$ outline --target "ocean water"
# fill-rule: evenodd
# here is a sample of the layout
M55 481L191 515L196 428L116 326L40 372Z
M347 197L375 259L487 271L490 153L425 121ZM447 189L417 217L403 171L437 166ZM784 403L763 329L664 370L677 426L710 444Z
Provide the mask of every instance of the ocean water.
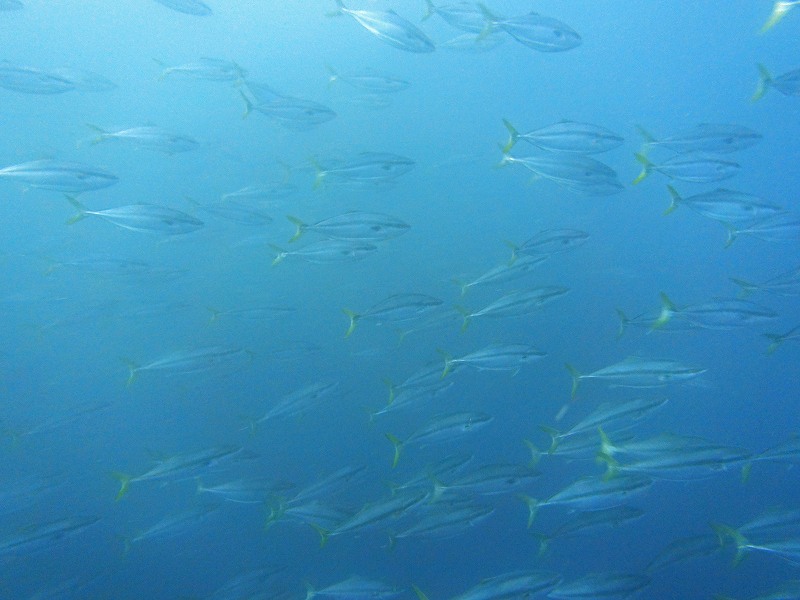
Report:
M467 8L483 27L469 34L426 12L425 1L354 1L341 16L334 1L207 0L211 15L189 15L152 0L26 0L0 13L1 169L42 160L75 163L115 175L113 186L83 191L45 184L41 171L20 179L0 170L0 308L0 597L100 599L305 598L310 584L324 598L417 598L414 586L432 600L459 596L489 578L525 570L551 583L510 592L495 588L469 598L671 598L758 597L799 578L798 390L800 354L796 336L772 348L766 334L786 334L799 324L800 264L798 216L800 103L773 86L753 103L761 63L775 76L799 68L800 9L759 34L773 7L771 0L718 2L501 0L435 6ZM599 126L625 139L605 153L555 154L519 139L510 157L548 159L562 167L576 156L602 161L567 172L566 182L501 160L509 136L503 118L524 134L565 120ZM682 205L670 214L669 184L685 198L724 187L785 210L782 242L742 233L726 248L727 225ZM637 126L661 141L693 131L699 124L736 125L761 135L755 144L731 153L688 154L704 183L653 171L635 186L641 151L657 166L679 154L644 141ZM584 243L556 253L548 246L541 264L518 277L459 289L492 268L513 266L511 248L545 231L566 229L588 233ZM581 36L574 48L545 53L513 39L509 19L535 10ZM665 359L703 371L685 379L672 373L581 379L573 398L569 364L584 376L630 358ZM408 226L375 242L376 227L356 228L361 241L331 242L321 222L356 211ZM545 286L567 288L567 294L515 314L463 318L507 295ZM359 25L359 15L386 35L389 8L437 45L423 53L397 47ZM579 437L588 443L572 453L566 440L554 449L542 426L566 432L599 409L605 413ZM480 362L470 353L511 345L546 353L535 360ZM629 575L632 587L590 588L571 596L567 584L588 576ZM637 399L667 401L645 415L610 421L607 412ZM595 495L558 505L556 495L585 477ZM653 563L666 549L692 536L699 545L657 569ZM456 486L488 465L502 465L516 475ZM405 81L400 91L367 91L366 75ZM734 161L740 167L730 178L715 180L706 160ZM156 127L157 140L106 135L137 127ZM89 212L134 206L125 214L77 215L65 192ZM640 491L603 496L627 477L639 478ZM587 175L613 187L609 195L573 182ZM594 517L601 523L567 536L559 528ZM602 461L599 424L618 447ZM372 582L372 591L335 585L355 576ZM525 497L546 500L529 526ZM324 262L305 261L301 252L321 243ZM20 89L20 83L63 86L59 93ZM435 519L441 527L421 536L409 528ZM645 321L621 329L617 310ZM388 433L404 441L395 467ZM298 240L288 214L311 226ZM657 327L664 292L675 305ZM789 447L780 461L762 453L784 443ZM224 196L245 188L261 190L245 200ZM434 306L410 305L408 294L423 294ZM345 308L362 315L350 336ZM745 296L731 277L759 284ZM446 357L467 358L444 376ZM460 35L472 36L459 50L445 43ZM783 274L788 282L778 294L768 283ZM751 524L764 514L775 517L772 528ZM635 519L597 511L635 509ZM734 226L757 229L769 221L752 219ZM438 430L425 437L420 430L437 418ZM365 256L350 256L352 245L368 246ZM180 212L154 216L152 205ZM428 368L423 385L407 381ZM389 297L401 306L378 313ZM225 81L207 70L226 66ZM462 424L445 430L444 415Z

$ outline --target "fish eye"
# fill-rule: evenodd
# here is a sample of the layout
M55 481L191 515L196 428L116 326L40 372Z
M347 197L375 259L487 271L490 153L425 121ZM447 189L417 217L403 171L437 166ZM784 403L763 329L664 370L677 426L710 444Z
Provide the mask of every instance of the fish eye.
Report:
M563 33L559 30L554 30L554 32L553 32L555 37L559 38L563 36Z

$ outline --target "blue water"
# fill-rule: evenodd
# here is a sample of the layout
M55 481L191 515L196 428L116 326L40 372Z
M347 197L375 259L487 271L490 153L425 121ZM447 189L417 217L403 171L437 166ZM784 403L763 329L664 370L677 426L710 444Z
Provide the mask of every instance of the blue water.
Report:
M294 519L263 526L280 493L250 505L196 492L198 476L204 486L257 477L304 487L346 466L365 468L362 476L318 500L347 514L391 498L389 482L405 482L448 455L473 455L469 468L491 463L528 464L527 439L543 449L550 443L539 425L568 429L604 402L667 396L667 405L629 430L640 440L668 431L760 453L798 432L799 345L790 339L768 356L766 333L784 333L800 323L797 298L756 292L748 298L779 313L772 322L722 331L699 328L670 332L631 328L617 339L617 308L632 316L659 310L662 290L680 306L737 295L731 277L760 282L799 265L798 242L778 243L742 236L725 249L725 227L683 207L666 217L668 182L686 196L720 187L745 191L797 213L800 103L773 90L751 104L761 62L777 74L799 67L800 10L763 35L757 33L773 6L770 0L684 3L631 0L490 2L493 13L511 16L534 10L563 21L581 34L582 45L566 52L540 53L509 38L488 52L409 53L382 42L348 16L330 17L334 2L208 1L212 16L184 15L151 0L24 0L24 9L0 13L1 60L46 71L69 66L102 75L117 84L115 90L41 95L0 88L3 131L0 168L47 157L108 169L120 178L115 186L79 195L92 211L144 202L172 207L205 221L201 230L174 238L126 230L92 217L67 226L74 210L61 194L0 177L0 303L4 323L0 334L0 487L0 598L208 598L229 581L254 569L276 569L262 587L226 597L304 598L306 581L319 589L358 574L402 589L402 598L414 598L413 583L432 600L454 597L486 578L517 570L546 570L571 581L590 573L640 573L671 541L688 536L715 536L710 521L739 527L770 508L800 508L797 461L757 462L743 484L739 465L683 481L660 481L625 503L645 511L640 519L554 541L542 557L534 532L550 533L576 515L567 507L544 507L529 530L519 493L546 499L580 477L604 473L591 451L584 461L542 456L538 476L522 488L470 499L495 509L489 518L455 533L400 540L390 549L389 538L431 510L428 502L359 530L332 536L322 548L317 531ZM511 166L496 168L506 136L503 117L524 132L566 119L600 125L625 137L624 145L596 157L616 170L625 189L612 196L585 196ZM738 123L763 135L758 145L727 156L742 165L736 177L714 185L670 181L656 171L636 187L637 124L664 138L703 123ZM754 597L798 576L797 564L752 551L736 567L730 545L654 572L639 598ZM412 227L360 261L313 265L291 256L273 267L270 243L290 250L324 238L310 232L292 245L288 213L309 223L354 210L393 214ZM492 344L530 344L548 355L514 373L458 369L446 391L370 421L367 411L385 407L388 387L450 354L460 356ZM204 56L236 61L251 80L334 109L334 120L301 130L284 127L256 111L243 120L242 83L159 75L165 67L194 62ZM506 239L519 244L543 229L584 229L591 237L575 251L553 255L525 279L477 287L461 297L453 278L471 279L510 258ZM635 390L586 379L572 403L566 362L588 373L631 356L667 358L708 370L685 384ZM437 296L451 319L400 338L391 325L364 320L347 339L344 307L360 312L400 292ZM314 185L315 167L366 152L387 152L414 159L415 169L387 185ZM394 470L387 431L405 439L434 415L466 410L487 412L495 419L483 430L422 447L409 444ZM477 310L510 291L544 285L570 287L569 294L525 316L475 319L462 334L456 304ZM274 220L265 227L232 222L199 208L246 186L287 186L287 194L260 205ZM211 346L247 350L242 364L204 367L199 373L143 371L127 386L128 363L147 364L172 353ZM151 124L196 138L200 148L173 156L113 139L93 145L89 122L109 131ZM226 445L242 448L236 458L153 481L134 482L118 502L116 473L141 476L163 458ZM291 393L317 382L338 382L336 390L298 415L267 421L250 433L246 424ZM343 75L373 70L411 83L380 106L343 81L328 84L327 64ZM379 11L393 8L439 44L461 33L435 15L421 23L422 0L361 2L349 8ZM68 264L91 257L112 257L182 270L174 280L151 272L133 277ZM124 541L169 516L215 508L206 518L125 548ZM98 519L80 531L14 546L12 541L54 520ZM266 306L295 309L270 319L248 320L224 314L210 324L208 306L224 311ZM532 147L520 141L511 153L523 157ZM135 311L164 305L168 308L147 317Z

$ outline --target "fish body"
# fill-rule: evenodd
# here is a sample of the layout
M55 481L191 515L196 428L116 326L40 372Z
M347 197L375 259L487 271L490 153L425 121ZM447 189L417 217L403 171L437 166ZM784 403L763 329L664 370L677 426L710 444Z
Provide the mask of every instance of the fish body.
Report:
M67 193L78 193L100 189L114 185L118 180L117 176L101 169L78 163L48 159L44 159L15 165L0 169L0 176L25 183L35 188L59 191Z
M415 53L427 53L435 51L435 45L424 32L392 10L384 11L353 10L346 7L341 0L335 0L337 5L337 14L343 14L351 16L356 22L373 35L382 41L396 48Z

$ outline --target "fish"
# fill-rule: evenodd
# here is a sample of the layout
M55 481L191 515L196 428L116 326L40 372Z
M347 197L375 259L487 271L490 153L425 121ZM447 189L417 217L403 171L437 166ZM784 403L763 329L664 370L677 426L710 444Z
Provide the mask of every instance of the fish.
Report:
M373 94L392 94L407 89L411 84L409 81L387 75L380 74L371 70L366 70L362 72L341 74L329 65L325 65L330 75L329 76L329 84L341 81L359 90Z
M542 151L536 154L525 157L515 157L505 153L498 165L519 164L538 176L552 181L575 192L598 196L614 194L623 191L623 186L618 180L617 172L607 165L595 159L581 154L571 153L555 153Z
M512 571L481 580L478 584L466 591L452 598L452 600L494 600L535 597L555 587L562 579L559 574L545 571ZM419 600L429 600L418 587L413 586Z
M124 553L128 555L133 545L155 539L171 539L197 527L216 511L216 505L206 508L196 509L168 515L147 528L129 536L123 536Z
M692 379L706 372L705 368L684 365L671 359L649 359L637 357L629 357L617 363L600 369L589 374L582 374L569 364L565 365L572 376L572 398L575 397L580 381L584 379L594 378L607 380L619 386L630 387L658 387L672 383L678 383Z
M506 493L529 483L532 479L541 475L541 473L524 465L509 463L483 464L473 470L455 477L446 483L434 478L434 490L430 502L439 501L443 495L456 493L493 496Z
M38 523L29 527L24 528L19 532L0 538L0 556L16 554L27 555L33 552L50 549L65 539L80 533L101 520L97 517L70 517L62 519Z
M199 472L233 457L242 452L243 447L239 446L226 445L206 448L191 453L175 455L158 460L151 469L137 476L132 476L119 472L115 472L111 475L120 482L120 488L116 496L117 501L121 500L128 492L132 484L145 481L171 480L193 476Z
M444 5L435 6L431 0L425 0L426 4L426 11L421 20L425 21L435 14L437 15L449 25L457 29L474 34L479 34L483 33L487 26L487 21L484 13L477 4L463 1Z
M271 248L275 251L276 255L272 262L273 267L288 257L295 257L304 261L317 264L322 264L342 262L351 262L360 260L377 251L378 247L372 243L343 240L328 239L313 243L293 251L286 250L271 244Z
M391 153L369 152L364 152L349 160L333 163L326 167L313 162L316 173L314 188L318 187L333 180L339 183L376 184L388 182L411 171L416 164L412 159Z
M559 52L571 50L583 44L581 37L577 32L564 22L532 12L519 16L507 18L500 18L491 13L484 5L478 4L487 22L485 30L487 33L497 29L502 30L518 42L528 47L541 52Z
M163 206L143 203L130 205L97 211L89 210L74 197L67 196L68 201L79 211L67 222L73 224L90 216L96 216L117 226L132 231L162 235L179 235L194 232L204 227L204 223L189 214Z
M174 11L194 16L208 16L212 14L212 9L206 4L200 0L154 0L158 3Z
M442 379L451 371L454 365L459 365L472 367L478 370L503 371L512 371L515 375L524 364L543 358L547 354L528 345L520 344L492 344L481 349L459 357L453 357L442 351L445 364L442 374Z
M165 67L160 76L160 80L172 75L178 75L196 79L215 81L243 82L248 72L235 62L231 60L211 57L202 57L197 61L192 63L188 63L171 67L167 67L157 60L155 62Z
M263 477L233 480L210 486L204 485L198 477L196 494L210 494L230 502L241 504L262 504L277 493L286 491L292 487Z
M778 314L770 309L748 301L736 298L731 299L721 298L706 302L688 305L681 307L676 306L667 295L661 292L662 306L661 314L652 327L657 328L674 318L685 320L694 327L705 329L726 330L768 322L777 318Z
M800 0L777 0L774 5L772 12L758 33L763 34L773 27L785 17L795 6L800 5Z
M540 536L540 555L544 554L553 539L562 539L569 538L608 527L616 527L624 523L639 519L646 513L642 510L625 505L619 505L603 509L586 511L576 513L574 517L558 526L550 535Z
M563 152L583 154L590 154L606 152L619 146L624 142L624 138L605 128L596 125L566 120L524 133L520 133L507 119L502 120L509 133L509 139L502 149L503 154L507 154L519 140L523 140L543 150L555 152Z
M763 335L770 340L770 344L766 351L767 354L771 354L786 341L795 340L800 340L800 324L782 334L767 333Z
M671 204L663 214L667 216L683 204L705 217L725 224L750 223L781 214L785 210L780 206L766 201L754 195L723 188L718 188L709 192L703 192L684 198L673 187L668 185L667 188L671 197Z
M219 346L206 346L172 353L143 365L127 360L125 361L129 369L129 376L126 383L129 387L142 372L162 372L168 375L183 375L192 374L214 370L215 371L237 370L252 360L252 354L247 350L235 347Z
M645 155L653 148L666 148L679 154L692 153L705 153L711 155L726 154L736 152L751 147L759 142L764 138L761 134L747 127L735 124L713 123L701 123L692 128L666 138L657 139L639 125L637 129L644 140L644 145L641 153Z
M787 213L780 213L775 216L760 220L754 223L741 225L737 224L727 223L727 237L724 247L728 247L741 235L747 235L763 241L774 243L797 243L800 239L800 218Z
M297 241L305 232L314 232L331 239L358 241L382 241L395 238L405 234L411 227L399 218L384 214L359 211L351 211L332 217L326 218L311 224L306 223L296 217L287 216L288 220L295 225L296 230L289 242Z
M29 94L48 95L60 94L76 89L75 83L69 78L54 72L50 72L31 67L19 66L3 61L0 65L0 87L13 91Z
M90 143L95 144L108 140L117 140L127 142L134 146L162 152L168 155L190 151L198 148L199 144L195 139L189 136L174 133L156 126L143 126L119 130L114 132L108 131L94 125L88 124L86 125L99 134Z
M783 559L795 566L800 565L800 534L796 529L781 533L775 532L770 535L763 535L756 539L749 539L743 532L746 526L739 529L713 522L712 526L722 542L726 537L731 539L735 545L736 549L734 564L738 564L748 553L760 552Z
M70 67L60 67L50 71L51 74L62 77L71 82L76 90L88 92L103 92L115 90L118 86L114 82L99 74L87 70Z
M0 176L25 183L35 188L58 191L69 193L78 193L106 188L119 182L117 176L104 170L79 163L47 159L33 161L10 166L0 169Z
M523 256L518 259L514 257L510 263L503 263L492 268L470 281L463 281L455 278L454 282L460 287L462 296L465 296L467 290L474 287L490 284L502 283L515 280L532 272L534 268L549 258L549 255L540 255L536 256Z
M642 166L642 171L631 184L636 185L642 181L653 171L657 171L672 179L689 182L700 183L710 183L730 178L736 175L741 168L739 163L733 161L699 153L692 153L678 154L657 164L653 163L644 154L638 153L634 156Z
M215 322L221 318L248 321L264 321L281 317L285 317L291 313L295 312L296 308L283 306L257 306L259 307L239 308L235 308L226 310L222 310L211 307L206 307L212 314L209 320L209 324Z
M597 600L626 598L646 588L650 584L650 579L647 575L626 573L604 573L591 573L580 578L561 583L548 593L548 597L557 600L574 600L590 598Z
M508 243L512 250L511 264L515 262L519 256L550 256L554 254L570 251L584 244L591 237L587 232L573 229L548 229L539 232L518 246L509 242Z
M189 199L190 203L198 209L213 216L241 225L256 227L262 227L273 222L273 218L258 207L254 207L250 204L245 202L233 200L222 200L214 202L202 204L193 200Z
M254 110L270 118L277 124L288 129L298 131L305 131L332 120L336 117L337 113L327 106L312 100L280 94L264 84L260 84L250 81L246 81L246 89L250 92L252 99L240 89L240 94L245 103L245 112L243 116L245 118Z
M498 34L493 33L483 34L466 33L437 44L439 48L453 51L464 52L478 53L490 51L505 42L505 38Z
M388 585L380 581L354 575L344 580L320 589L316 589L310 584L306 584L307 591L305 600L311 600L316 597L340 598L346 600L370 599L375 600L382 600L396 597L404 593L404 589Z
M720 550L720 545L713 535L699 535L694 536L678 538L669 543L646 567L646 573L653 573L687 560L707 556Z
M523 315L534 311L569 292L569 288L558 286L546 286L520 291L512 292L503 296L479 310L471 311L464 307L457 306L456 309L463 315L462 331L466 330L472 319L485 316L494 318Z
M413 53L427 53L435 51L435 44L424 32L392 10L380 11L353 10L346 7L341 0L335 0L338 9L329 16L344 15L349 15L360 25L370 33L382 41L396 48Z
M462 533L466 528L474 526L482 522L494 513L494 508L489 505L474 505L470 503L441 506L434 509L401 531L390 535L390 547L394 547L398 539L413 538L430 538L439 540Z
M362 313L358 313L346 308L342 310L350 320L349 326L344 337L349 337L353 332L360 321L365 320L371 320L380 325L387 323L402 323L413 320L430 312L443 304L441 299L423 294L412 293L410 294L395 294L377 303Z
M386 433L386 438L391 442L394 448L394 454L392 468L397 466L403 447L413 444L425 446L434 443L440 443L460 439L466 434L481 429L493 421L493 416L480 412L459 412L434 416L428 422L405 439L402 440L390 433Z
M760 100L766 93L769 89L773 89L787 96L800 96L800 68L794 69L777 76L773 76L767 68L763 64L758 64L759 80L756 90L750 99L753 102Z
M791 297L800 295L800 266L787 271L783 272L757 283L739 278L730 278L731 281L741 288L740 298L754 292L762 292L782 296L786 296Z
M337 381L326 381L309 384L283 397L258 418L248 420L248 424L246 428L253 432L257 426L275 418L296 416L310 409L333 392L339 386Z

